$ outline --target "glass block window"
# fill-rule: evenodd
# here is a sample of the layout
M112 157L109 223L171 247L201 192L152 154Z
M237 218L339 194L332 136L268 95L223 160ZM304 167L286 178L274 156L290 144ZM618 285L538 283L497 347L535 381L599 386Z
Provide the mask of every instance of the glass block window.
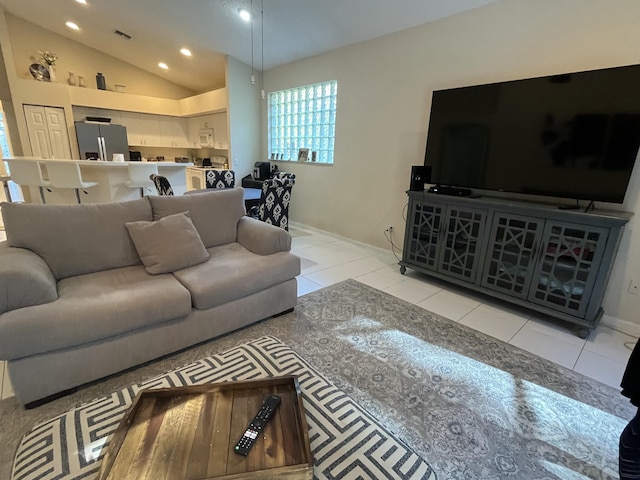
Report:
M337 81L333 80L316 84L273 92L269 94L269 158L283 160L298 161L299 149L308 149L308 161L332 164L334 160L334 148L337 94Z

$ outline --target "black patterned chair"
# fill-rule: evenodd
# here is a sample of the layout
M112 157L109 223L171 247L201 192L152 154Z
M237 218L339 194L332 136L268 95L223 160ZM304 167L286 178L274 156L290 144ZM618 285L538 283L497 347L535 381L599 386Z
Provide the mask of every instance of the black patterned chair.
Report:
M291 198L292 188L295 182L294 178L287 178L283 179L271 178L263 182L261 197L259 205L251 209L249 215L262 221L282 228L288 231L288 218L289 206Z
M161 175L151 174L150 178L153 182L156 188L158 195L163 196L174 195L171 185L167 178Z
M215 170L211 169L206 171L206 188L216 188L220 189L225 188L235 188L235 172L232 170Z
M289 179L294 181L295 184L295 174L287 172L277 171L273 173L271 178L272 178L280 180Z

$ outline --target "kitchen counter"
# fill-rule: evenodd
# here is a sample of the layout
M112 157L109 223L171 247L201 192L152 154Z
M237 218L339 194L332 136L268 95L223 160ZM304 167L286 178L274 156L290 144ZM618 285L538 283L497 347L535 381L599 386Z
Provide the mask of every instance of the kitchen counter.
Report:
M84 181L98 182L97 186L86 189L87 194L81 193L82 203L101 203L133 200L140 197L140 189L127 187L124 182L128 181L128 165L147 165L147 162L122 162L79 160L46 160L23 157L4 158L10 162L17 161L36 161L40 163L45 178L47 178L46 167L48 163L57 162L74 162L78 164ZM182 195L187 191L186 168L194 165L190 163L162 162L148 162L158 166L158 174L167 178L171 185L175 195ZM45 190L46 203L64 204L69 203L76 203L75 195L72 189L61 189L51 188L51 192ZM37 187L23 188L23 190L29 190L32 202L39 202L40 198Z

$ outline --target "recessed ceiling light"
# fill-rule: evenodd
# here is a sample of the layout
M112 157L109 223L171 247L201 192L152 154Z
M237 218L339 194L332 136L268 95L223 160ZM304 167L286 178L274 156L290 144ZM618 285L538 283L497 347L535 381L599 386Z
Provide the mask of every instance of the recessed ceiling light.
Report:
M87 2L86 0L76 0L78 4L79 3L84 4L85 4L86 6Z
M192 56L192 54L190 50L186 48L182 48L179 52L186 56Z
M79 30L79 29L78 25L73 22L69 21L67 21L66 24L66 26L74 30Z
M169 68L166 63L161 62L157 64L159 65L158 66L163 69L166 70Z
M251 19L251 14L248 10L244 9L240 9L239 12L239 14L242 20L249 22Z

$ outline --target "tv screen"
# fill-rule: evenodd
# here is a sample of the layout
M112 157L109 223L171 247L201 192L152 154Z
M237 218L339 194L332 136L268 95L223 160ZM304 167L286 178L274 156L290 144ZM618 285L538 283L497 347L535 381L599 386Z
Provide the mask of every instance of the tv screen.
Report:
M640 143L640 65L636 65L443 90L433 91L425 159L425 165L432 167L432 183L449 186L619 203L623 202Z

